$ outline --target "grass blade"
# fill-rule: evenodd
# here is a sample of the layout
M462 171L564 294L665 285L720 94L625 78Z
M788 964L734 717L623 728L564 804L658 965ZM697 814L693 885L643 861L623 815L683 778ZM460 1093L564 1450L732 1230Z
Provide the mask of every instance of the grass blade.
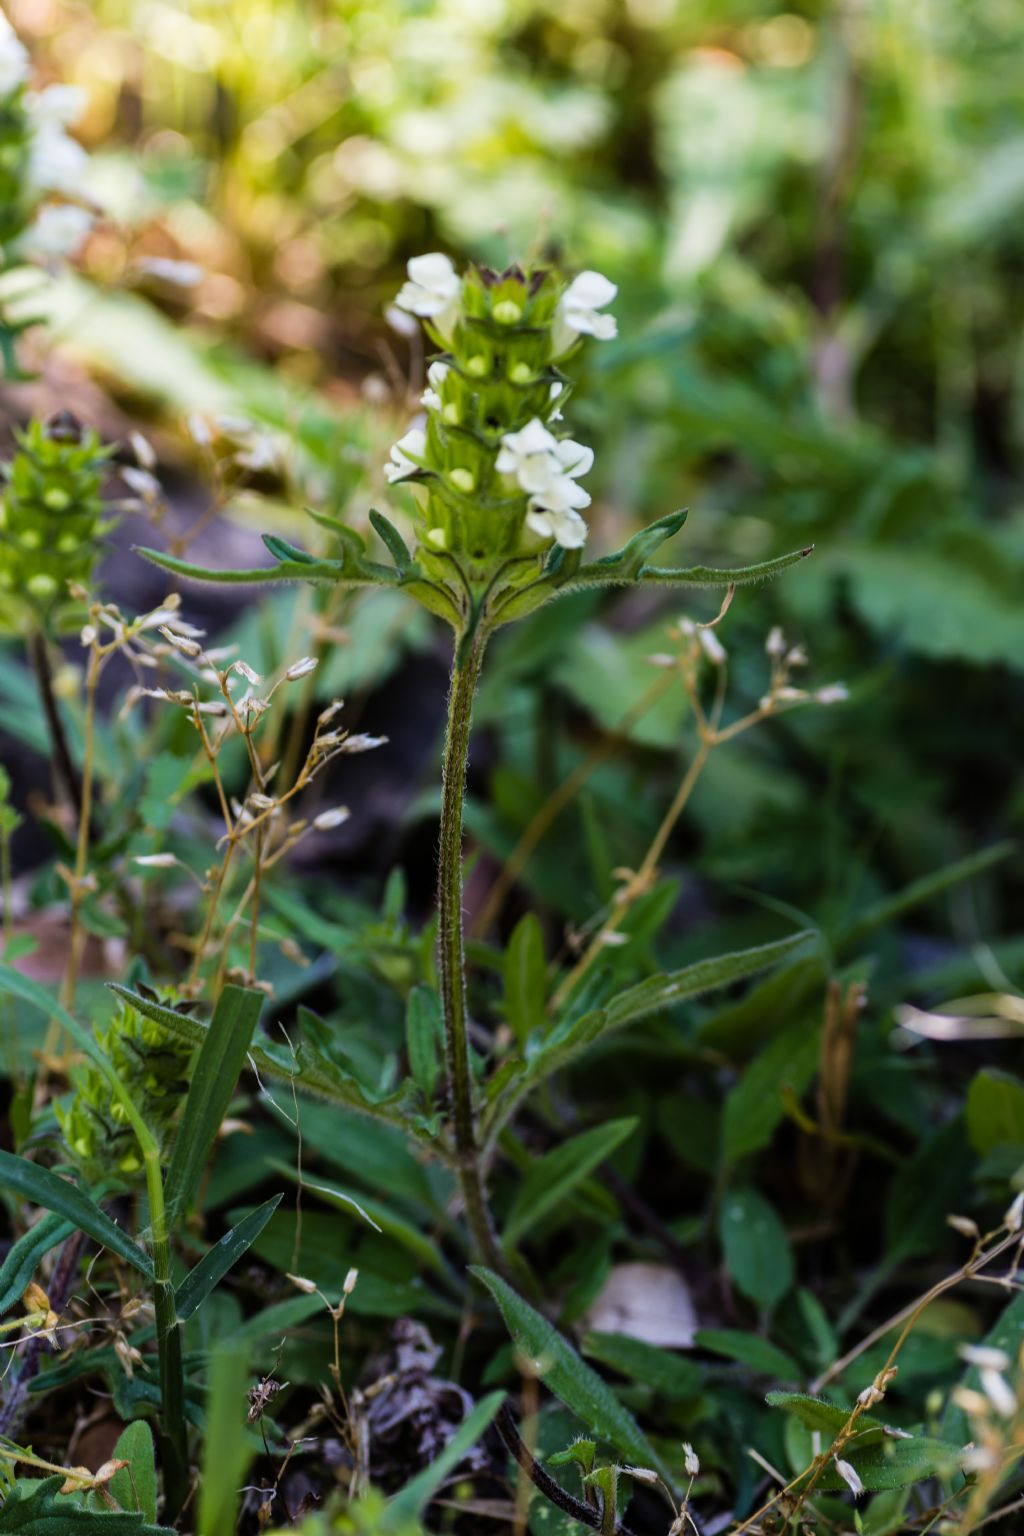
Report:
M81 1189L50 1171L14 1154L0 1150L0 1184L29 1201L61 1217L128 1262L148 1280L153 1281L153 1267L149 1256Z
M258 1207L224 1235L194 1267L177 1288L175 1294L175 1307L178 1320L183 1323L191 1317L221 1279L247 1251L266 1225L283 1197L279 1194Z

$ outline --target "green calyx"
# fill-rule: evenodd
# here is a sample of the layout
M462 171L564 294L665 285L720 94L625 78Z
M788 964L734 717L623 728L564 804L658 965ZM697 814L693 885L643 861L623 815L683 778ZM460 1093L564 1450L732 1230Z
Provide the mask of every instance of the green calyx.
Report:
M561 367L588 335L606 340L615 334L614 318L602 312L615 296L615 286L597 273L584 273L569 286L553 269L493 271L473 266L460 277L446 256L436 253L409 261L409 279L396 300L398 307L419 317L426 333L443 351L430 365L422 403L425 414L394 445L384 474L391 484L405 488L414 503L415 540L411 547L384 513L371 511L370 522L390 560L373 558L362 535L334 518L309 511L329 538L328 553L318 558L274 535L263 539L276 564L267 568L220 572L143 548L142 555L177 575L198 580L237 583L294 580L350 586L397 586L453 627L464 649L477 636L527 615L562 593L583 588L646 584L677 587L735 585L772 578L811 552L805 549L748 567L730 570L660 567L651 563L658 548L681 529L687 513L676 510L637 533L620 550L592 561L582 557L588 527L579 512L591 499L580 483L593 461L589 448L566 437L560 421L572 387Z
M107 1031L97 1041L128 1090L147 1126L165 1151L169 1151L177 1112L187 1088L193 1047L183 1046L161 1025L122 1005ZM89 1180L112 1175L129 1182L142 1177L143 1167L137 1139L105 1076L90 1065L80 1071L70 1103L56 1106L56 1113L70 1157Z
M18 451L2 471L6 484L0 497L0 591L8 593L38 622L67 597L69 582L86 586L92 577L105 529L101 489L108 453L94 432L84 432L69 413L63 412L46 422L33 421L18 439Z

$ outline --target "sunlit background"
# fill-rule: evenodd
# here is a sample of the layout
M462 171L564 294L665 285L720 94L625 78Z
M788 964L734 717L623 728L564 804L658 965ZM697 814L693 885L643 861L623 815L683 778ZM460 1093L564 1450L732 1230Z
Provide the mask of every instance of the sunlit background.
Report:
M684 504L691 514L672 554L737 563L814 542L815 557L769 590L740 596L724 633L741 687L758 696L764 636L775 621L808 647L818 677L845 679L853 697L842 710L799 717L722 757L694 801L702 838L693 866L718 881L758 884L821 913L967 852L1020 823L1024 541L1020 490L1024 148L1018 0L849 0L781 8L754 0L461 0L400 4L397 0L9 1L9 16L31 48L39 77L79 85L88 103L76 130L93 154L85 190L104 210L71 274L57 278L42 300L53 326L36 359L40 381L7 394L11 419L33 401L72 403L112 437L140 425L156 442L172 503L202 503L201 456L182 425L189 412L241 411L300 440L295 482L236 499L204 534L206 553L273 525L310 540L302 498L360 521L385 491L378 466L416 397L423 359L385 317L408 256L433 248L498 264L537 254L605 272L618 284L619 340L592 359L572 429L597 447L592 545L608 549L635 525ZM673 613L662 600L580 612L504 649L505 666L483 704L506 775L534 773L522 683L582 730L616 724L647 680L646 659ZM430 653L430 630L414 615L351 664L360 688L381 686L402 646ZM684 724L681 710L656 710L634 732L671 775ZM475 832L499 850L508 843L500 783ZM1000 920L964 908L963 937Z

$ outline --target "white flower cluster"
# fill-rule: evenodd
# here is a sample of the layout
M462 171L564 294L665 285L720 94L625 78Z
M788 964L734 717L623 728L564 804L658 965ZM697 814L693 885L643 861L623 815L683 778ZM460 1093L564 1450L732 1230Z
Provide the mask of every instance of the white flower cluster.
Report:
M27 174L29 190L40 198L52 193L73 196L79 194L88 159L85 149L67 133L67 127L82 113L82 94L73 87L53 85L37 93L28 93L23 100L30 127L30 136ZM92 214L78 205L43 205L38 208L34 220L17 242L17 257L41 260L65 258L75 253L92 224ZM30 57L5 16L0 11L0 102L12 96L26 84L30 74Z
M582 548L588 529L579 511L589 505L592 498L577 482L593 466L593 451L571 440L558 440L548 428L562 419L556 403L565 386L558 381L551 383L548 421L536 415L521 430L504 434L493 466L498 474L511 477L528 497L526 524L537 535L569 549ZM453 343L460 315L464 284L447 255L435 251L409 260L407 267L408 278L395 299L397 311L428 321L433 331L449 344ZM604 312L617 294L616 285L598 272L587 270L578 275L561 296L551 323L550 361L563 357L583 335L607 340L618 333L615 318ZM422 468L428 440L420 419L392 448L383 474L391 484ZM458 425L458 404L444 405L441 391L452 365L438 358L430 366L421 405ZM499 312L503 305L520 315L519 305L503 300L492 312L503 323L515 323ZM449 476L458 488L458 468Z
M458 316L462 282L449 258L442 253L429 253L412 259L407 264L408 278L394 301L398 308L417 317L430 319L441 336L450 341Z
M514 476L520 488L529 494L527 525L541 537L552 538L565 549L581 548L587 539L587 526L578 510L590 504L591 497L576 481L592 467L594 456L591 449L570 439L557 440L536 416L518 432L505 435L495 463L497 472Z

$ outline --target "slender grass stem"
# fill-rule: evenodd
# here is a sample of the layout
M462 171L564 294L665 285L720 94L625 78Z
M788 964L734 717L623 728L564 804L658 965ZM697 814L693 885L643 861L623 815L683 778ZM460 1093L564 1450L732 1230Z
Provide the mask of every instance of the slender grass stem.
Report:
M48 641L42 630L35 630L29 636L27 644L31 663L36 680L52 750L54 766L78 821L81 822L82 786L73 761L55 693Z
M452 667L443 760L442 802L439 845L438 926L438 960L445 1033L448 1079L458 1170L466 1216L474 1248L485 1263L503 1273L507 1270L489 1212L480 1166L469 1055L465 977L462 862L463 807L473 701L487 637L481 626L464 659L457 641Z

